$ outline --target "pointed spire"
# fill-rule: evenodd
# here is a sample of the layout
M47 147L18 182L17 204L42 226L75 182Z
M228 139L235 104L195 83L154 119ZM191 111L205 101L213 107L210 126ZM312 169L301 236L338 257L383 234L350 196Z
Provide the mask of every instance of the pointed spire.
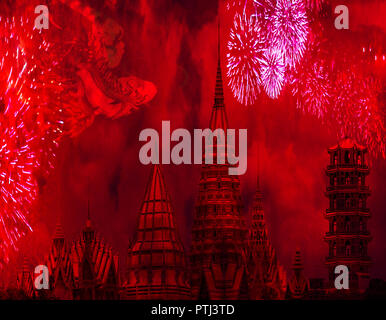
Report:
M218 60L216 77L215 92L214 103L210 123L210 128L213 130L219 128L226 130L228 126L227 116L226 116L224 100L224 95L222 75L221 64L221 57L220 26L220 21L218 24Z
M188 287L186 269L186 260L183 246L177 231L175 218L169 194L162 174L161 167L159 164L154 164L148 182L139 215L136 232L129 251L128 262L128 269L129 279L136 279L126 286L126 293L128 297L136 296L137 281L140 281L143 287L143 291L147 298L152 297L161 297L166 299L171 296L171 291L167 288L175 287L173 295L177 298L183 298L189 295L190 291Z
M87 213L86 228L92 228L91 215L90 204L90 200L88 200L87 209Z
M88 200L87 218L85 228L84 226L83 233L82 231L84 241L89 245L94 239L95 237L95 232L92 226L90 210L90 201Z
M54 240L63 239L64 239L64 231L59 217L58 216L58 220L56 224L56 227L54 235Z
M53 238L55 240L64 239L64 232L63 227L61 221L61 215L60 212L57 216L57 218L55 230Z
M152 171L148 183L145 194L145 201L169 201L169 197L167 192L166 187L160 166L159 164L155 164L152 169Z
M219 107L223 106L224 102L223 83L222 79L221 60L221 47L220 26L220 19L219 17L218 26L218 53L217 51L218 58L217 71L216 76L215 97L215 107Z
M299 248L297 248L295 254L293 261L293 264L292 269L295 270L303 270L303 263L301 253Z
M257 141L257 163L256 161L257 169L257 191L260 191L260 156L261 152L260 147L260 143L261 142Z
M23 263L22 272L26 274L31 272L30 263L28 258L26 257L28 256L24 256L23 259Z

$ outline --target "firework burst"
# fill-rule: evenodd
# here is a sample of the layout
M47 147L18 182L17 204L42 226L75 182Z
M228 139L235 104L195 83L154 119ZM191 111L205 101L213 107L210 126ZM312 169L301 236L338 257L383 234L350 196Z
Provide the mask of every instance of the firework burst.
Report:
M287 66L293 69L303 56L309 31L308 22L305 8L302 0L277 0L273 16L271 22L271 40L274 46L275 46L281 51L286 66Z
M381 153L385 158L386 138L385 140L386 133L384 124L385 118L385 113L384 106L379 100L382 91L382 87L378 80L371 76L362 74L358 68L354 66L347 70L339 73L335 81L334 88L334 105L333 116L339 130L338 134L342 137L345 136L350 136L367 145L373 154Z
M330 82L328 78L328 75L324 67L318 62L316 61L312 64L308 65L304 68L296 75L296 79L293 83L292 92L295 97L297 97L297 107L301 109L304 113L309 113L316 116L321 119L324 119L329 107L331 103L331 91Z
M332 91L331 86L330 71L326 66L320 54L321 48L320 49L321 44L316 41L309 41L306 52L301 65L297 66L296 70L292 70L290 74L290 81L292 93L297 99L297 107L305 113L309 113L316 116L321 119L324 120L330 109L331 103Z
M36 143L37 139L34 133L27 128L25 119L31 108L31 98L29 93L34 87L32 82L28 81L29 77L34 71L34 66L30 66L27 60L24 48L15 30L16 26L15 19L0 20L1 25L0 50L0 69L1 73L0 80L0 239L0 265L7 261L9 250L15 248L17 240L31 228L28 222L29 209L37 194L37 186L34 175L34 171L38 166L36 151L33 147Z
M273 98L277 98L280 94L281 91L284 84L285 67L282 55L280 51L276 49L269 49L264 52L263 58L261 62L261 68L262 80L265 91L269 97Z
M230 35L230 39L228 43L227 64L227 69L228 83L236 99L242 104L249 105L254 103L260 90L261 81L260 74L260 60L263 56L264 50L264 40L261 36L260 28L256 20L251 17L247 17L246 14L241 15L236 14Z

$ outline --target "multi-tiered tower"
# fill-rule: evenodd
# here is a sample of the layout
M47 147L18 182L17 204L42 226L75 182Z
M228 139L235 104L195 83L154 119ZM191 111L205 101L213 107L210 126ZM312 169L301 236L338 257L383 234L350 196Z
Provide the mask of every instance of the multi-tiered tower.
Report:
M112 247L107 244L94 229L89 213L86 223L79 240L73 242L71 250L71 254L73 291L73 298L84 300L113 300L119 298L119 276L118 255L114 253Z
M301 299L305 298L309 291L310 287L308 279L304 276L303 271L304 268L302 259L301 254L299 249L297 249L294 257L292 269L293 270L293 274L291 278L288 282L287 292L286 295L288 299Z
M178 233L171 201L167 191L163 176L159 165L154 165L149 180L140 212L135 237L129 249L128 262L128 279L124 287L124 298L129 299L190 299L190 291L186 259L184 249Z
M50 294L50 298L61 300L68 300L73 298L72 293L72 286L73 282L72 273L72 266L70 256L70 251L65 240L63 228L59 220L58 220L50 251L47 259L46 260L46 264L48 268L50 277L49 286ZM44 293L44 290L40 291Z
M227 145L220 147L217 140L213 145L213 164L203 164L199 186L199 193L196 202L192 232L191 263L192 281L192 292L194 298L209 299L227 299L248 298L245 256L245 248L247 233L244 220L241 214L240 182L238 176L228 174L229 164L216 164L219 149L226 150ZM220 50L218 50L218 62L214 102L210 122L210 130L223 129L225 133L228 128L228 123L225 109L222 76L220 60Z
M329 179L326 195L329 199L329 207L326 211L325 216L329 224L329 229L325 236L325 240L328 244L329 248L329 254L326 259L326 263L329 271L329 278L331 286L333 287L335 277L334 270L337 265L346 265L349 269L350 279L349 283L350 289L357 289L361 287L361 279L368 279L368 270L371 262L367 251L367 247L371 237L367 227L367 223L370 216L370 212L367 206L367 199L370 194L369 188L366 184L366 177L369 173L369 168L366 159L367 149L347 137L337 145L328 150L330 157L330 163L327 168L326 173Z
M251 210L251 224L247 254L250 299L284 299L286 280L284 269L278 264L275 251L270 242L268 237L268 233L264 215L263 199L263 195L260 188L259 178L258 177L257 189L254 198Z

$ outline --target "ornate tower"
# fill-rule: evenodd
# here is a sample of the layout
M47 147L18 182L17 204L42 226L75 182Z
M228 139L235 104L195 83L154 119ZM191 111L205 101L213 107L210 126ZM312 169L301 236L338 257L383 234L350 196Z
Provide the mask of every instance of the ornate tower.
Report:
M199 186L199 192L196 202L192 234L191 262L192 280L192 291L194 298L203 299L235 299L247 296L248 286L245 275L245 248L247 233L244 220L241 214L240 182L238 176L228 174L229 164L217 164L218 142L213 142L213 164L203 164ZM220 50L219 50L214 102L210 122L210 130L219 128L227 131L228 123L225 109L222 76L220 61Z
M119 275L118 256L112 249L96 232L93 226L90 217L88 213L88 218L79 240L75 241L72 246L71 251L72 270L74 286L73 293L74 299L97 300L114 300L119 298Z
M250 242L251 246L255 246L266 247L269 241L268 238L267 230L265 222L264 214L263 201L263 195L260 188L260 182L258 177L257 189L254 196L252 208L251 213L251 221Z
M19 291L19 296L24 299L31 299L35 297L35 293L33 273L33 269L29 260L25 255L23 258L23 264L21 270L18 272L16 281L16 286Z
M128 280L124 287L126 299L190 299L190 288L188 282L187 264L183 246L177 231L176 223L170 198L168 194L162 173L159 165L154 165L150 177L146 190L145 195L139 215L136 233L133 241L129 249L128 260Z
M326 259L326 264L328 268L330 284L333 289L335 280L334 268L338 265L345 265L349 268L350 276L349 285L350 289L359 289L361 286L361 280L368 278L368 270L371 262L367 252L367 246L371 238L370 234L367 228L367 223L371 213L367 207L367 199L370 194L369 188L366 184L366 177L369 173L369 168L366 160L367 148L361 146L347 137L337 145L328 150L330 157L330 163L327 167L326 173L328 177L328 183L326 194L329 200L329 207L326 211L325 216L329 224L329 229L325 236L325 240L328 244L329 248L329 254Z
M72 299L72 283L71 262L70 258L69 249L65 241L63 229L59 219L58 220L55 232L52 243L51 248L47 260L46 264L48 268L50 276L50 297L57 299L61 299L65 300Z
M284 298L286 279L283 268L278 264L275 251L270 242L264 216L263 197L260 187L259 179L258 177L257 190L255 194L251 211L251 224L248 251L248 271L250 287L250 297L253 299L280 299Z
M293 271L293 277L289 280L287 290L287 298L292 299L301 299L305 297L309 290L309 282L306 278L303 273L303 268L304 270L301 254L299 249L297 249L294 257L292 269Z

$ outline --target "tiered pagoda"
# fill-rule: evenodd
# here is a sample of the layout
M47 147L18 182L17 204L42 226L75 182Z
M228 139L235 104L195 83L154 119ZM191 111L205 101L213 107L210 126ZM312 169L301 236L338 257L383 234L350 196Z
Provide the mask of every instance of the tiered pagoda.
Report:
M18 296L23 299L33 299L35 296L33 272L32 266L27 257L25 255L23 258L23 264L16 277L16 291L18 291Z
M330 157L330 163L327 167L326 173L328 177L328 183L326 194L329 200L329 207L325 213L325 217L328 221L329 229L325 236L325 240L328 244L329 248L329 253L326 259L326 264L328 268L330 287L334 289L334 281L337 275L334 272L336 266L341 265L346 265L349 269L349 287L352 291L366 286L367 280L369 276L369 268L371 261L368 255L367 248L368 244L371 239L370 233L368 229L368 220L370 217L370 211L367 205L367 200L370 194L370 190L366 183L366 177L369 173L366 156L368 150L351 139L347 138L328 150Z
M246 271L245 248L247 236L247 232L244 219L241 213L242 206L240 192L240 183L238 175L228 175L229 164L217 164L218 149L219 145L216 140L213 147L213 164L203 164L199 186L199 193L196 201L192 231L192 243L190 256L192 293L195 299L230 299L249 298ZM218 61L214 101L210 122L210 130L220 129L227 130L228 124L224 101L223 85L220 58L220 50L218 50Z
M71 256L73 283L73 293L74 299L89 300L100 299L114 300L119 298L119 279L118 256L108 244L96 233L89 215L79 240L73 242L71 249Z
M127 281L124 286L124 299L190 299L191 295L189 283L188 268L184 249L177 230L176 222L170 197L165 184L160 165L154 165L149 179L139 215L136 233L129 249L128 260L128 264Z
M302 299L306 298L308 293L310 289L310 285L308 279L304 276L303 271L304 268L302 259L301 254L299 249L297 249L294 257L292 269L293 270L293 274L291 278L288 282L287 292L286 295L288 299Z
M58 218L58 220L53 238L51 248L46 263L49 273L49 294L51 299L65 300L69 300L73 298L72 291L73 282L72 273L72 267L69 248L65 240L63 228ZM42 289L40 293L45 293Z
M260 187L259 179L258 177L257 190L254 197L251 212L251 224L247 257L248 257L248 276L250 288L250 299L283 299L285 294L286 280L286 276L283 267L278 264L275 251L269 240L264 214L263 201L263 196Z

